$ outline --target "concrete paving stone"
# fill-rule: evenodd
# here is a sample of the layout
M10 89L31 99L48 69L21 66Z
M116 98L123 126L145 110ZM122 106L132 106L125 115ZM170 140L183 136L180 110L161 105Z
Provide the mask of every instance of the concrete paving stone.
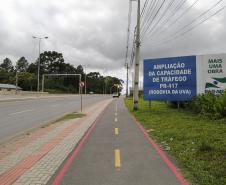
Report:
M15 183L15 185L24 185L24 183L18 182L19 183Z
M75 124L71 122L66 122L63 124L61 124L53 130L45 134L40 138L39 138L33 142L28 145L17 150L7 157L0 160L0 175L14 166L23 159L39 148L42 145L46 142L54 137L61 131L65 128L73 124Z
M44 179L39 179L39 183L44 184L42 183L46 184L51 177L55 172L70 153L80 140L81 138L96 119L98 116L102 111L112 100L108 100L100 107L94 112L77 128L73 131L67 136L56 146L47 154L31 168L20 177L14 184L18 182L23 179L27 179L27 181L28 174L32 176L37 174L35 173L46 174L50 174ZM48 164L49 168L45 166Z

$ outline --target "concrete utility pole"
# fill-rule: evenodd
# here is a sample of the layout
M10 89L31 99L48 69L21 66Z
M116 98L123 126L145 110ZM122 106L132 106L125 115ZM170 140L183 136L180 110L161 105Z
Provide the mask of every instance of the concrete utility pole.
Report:
M128 97L128 72L129 68L128 65L128 61L126 64L127 74L126 87L126 97Z
M138 110L138 102L139 86L139 68L140 52L140 0L136 0L138 1L137 15L137 19L136 34L136 39L135 43L136 45L135 62L135 71L134 84L133 101L133 109L134 111Z
M41 58L40 60L41 45L41 40L44 39L48 39L48 37L40 37L32 36L34 40L35 39L39 39L39 53L38 66L38 70L37 79L38 77L37 82L37 92L39 92L39 86L40 76L39 78L40 74L40 62Z

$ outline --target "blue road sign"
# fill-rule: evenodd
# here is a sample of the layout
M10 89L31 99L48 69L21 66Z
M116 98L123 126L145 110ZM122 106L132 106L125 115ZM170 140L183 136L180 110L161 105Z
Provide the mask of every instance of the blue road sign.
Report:
M180 101L189 100L196 95L196 56L185 56L183 57L162 58L156 59L144 59L144 100L157 100Z

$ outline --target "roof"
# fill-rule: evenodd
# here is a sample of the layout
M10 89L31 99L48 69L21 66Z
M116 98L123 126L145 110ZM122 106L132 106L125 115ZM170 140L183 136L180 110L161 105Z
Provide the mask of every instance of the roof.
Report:
M0 88L7 89L16 89L16 86L11 84L4 84L0 83ZM17 89L23 89L21 87L17 86Z

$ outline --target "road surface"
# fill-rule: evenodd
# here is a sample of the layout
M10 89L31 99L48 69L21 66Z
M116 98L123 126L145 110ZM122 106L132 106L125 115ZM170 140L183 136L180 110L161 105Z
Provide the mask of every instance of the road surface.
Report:
M25 130L38 126L50 120L60 116L66 113L74 111L80 111L80 95L71 96L67 95L69 96L57 97L44 98L29 100L18 101L6 102L0 102L0 141L10 137ZM83 97L83 101L84 107L104 99L111 98L111 96L99 95L87 95Z
M152 146L136 124L136 123L126 109L122 99L120 98L114 100L108 107L99 121L97 121L96 126L92 131L81 147L80 143L72 153L73 158L69 157L54 176L47 184L52 185L128 185L187 185L180 173L175 169L173 164L169 165L170 162L166 160L167 157L163 159L154 147Z

